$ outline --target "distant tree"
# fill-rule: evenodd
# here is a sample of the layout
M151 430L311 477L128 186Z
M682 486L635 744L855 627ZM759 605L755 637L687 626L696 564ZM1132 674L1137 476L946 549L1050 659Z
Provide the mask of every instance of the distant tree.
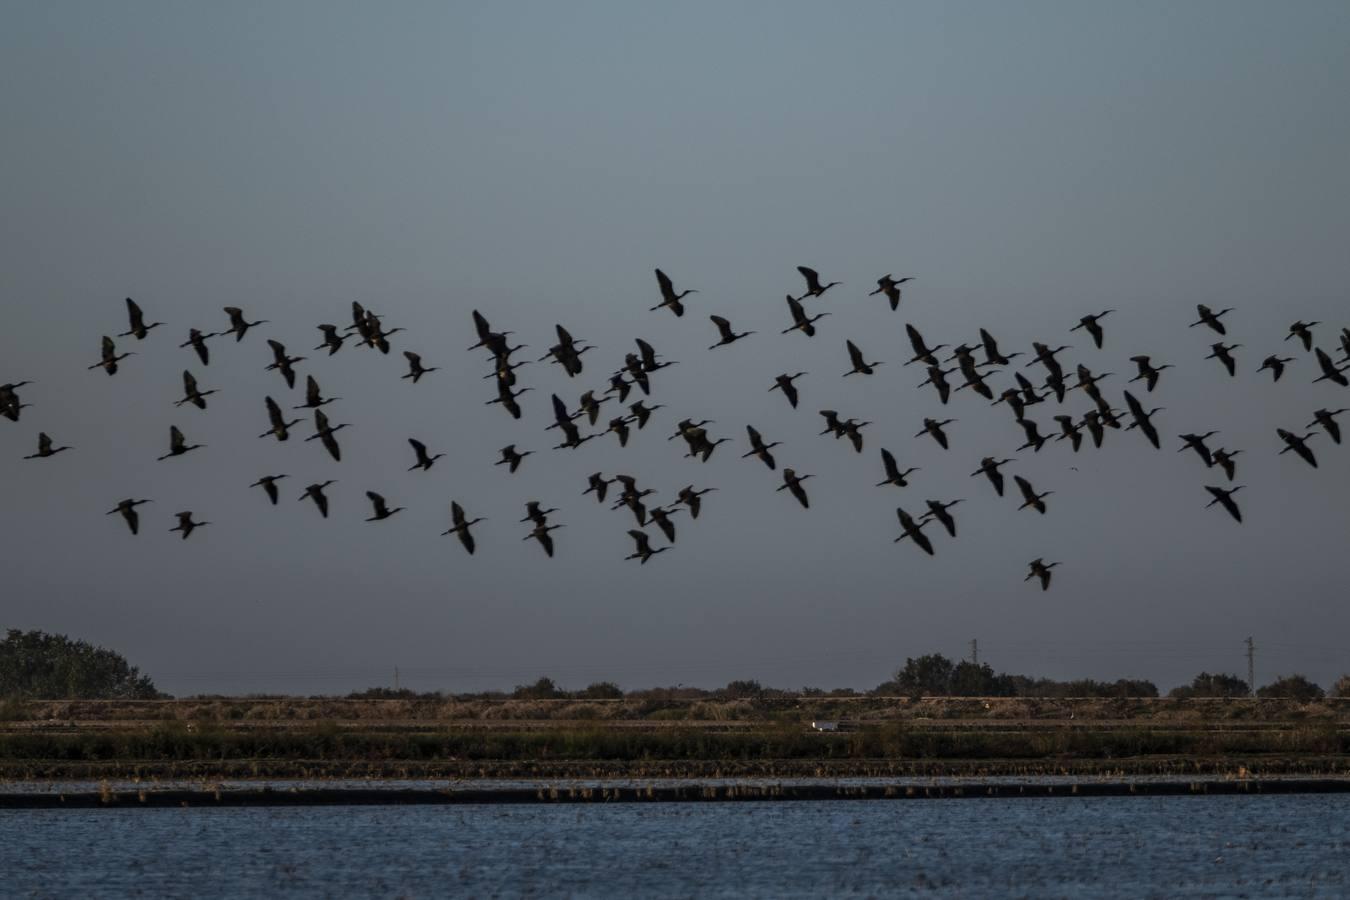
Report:
M988 664L978 664L967 661L962 661L954 666L951 673L949 688L951 694L957 696L1010 696L1014 690L1011 677L997 674Z
M907 658L905 665L893 675L893 683L900 692L912 694L935 695L946 695L951 693L954 669L952 661L940 654L931 654L916 658Z
M1331 696L1338 698L1350 698L1350 675L1342 675L1334 684L1331 691Z
M1234 675L1202 672L1194 678L1190 685L1176 688L1169 692L1169 697L1178 698L1244 697L1250 694L1248 683Z
M1273 682L1258 689L1257 693L1258 697L1267 698L1284 698L1305 702L1320 699L1326 694L1323 689L1303 676L1298 674L1290 676L1280 677Z
M410 689L406 688L395 689L386 687L373 687L362 691L349 693L346 699L389 700L440 699L440 695L434 692L421 694Z
M721 696L730 699L750 699L760 697L765 690L758 680L733 680L717 693Z
M29 699L153 699L161 696L148 676L144 676L118 653L61 635L10 629L0 647L0 695Z
M577 694L578 698L585 699L608 700L623 699L624 693L615 683L606 681L593 683Z
M531 685L518 685L511 695L513 699L557 699L565 696L552 679L547 677L541 677Z

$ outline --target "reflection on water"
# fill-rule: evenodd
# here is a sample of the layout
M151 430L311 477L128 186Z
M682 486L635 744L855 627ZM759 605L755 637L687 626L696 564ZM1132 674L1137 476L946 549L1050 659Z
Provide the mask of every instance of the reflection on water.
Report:
M544 895L769 897L920 894L955 896L1343 896L1350 892L1350 800L1340 795L979 800L973 801L614 805L25 811L0 813L0 878L5 896L408 896L412 897Z

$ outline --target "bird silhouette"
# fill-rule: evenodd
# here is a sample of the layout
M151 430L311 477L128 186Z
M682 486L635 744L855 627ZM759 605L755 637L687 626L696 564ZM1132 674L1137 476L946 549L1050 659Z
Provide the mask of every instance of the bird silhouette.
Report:
M186 540L195 529L212 524L213 523L207 521L199 522L193 522L193 513L190 511L183 511L176 514L178 521L178 525L168 530L171 532L180 532L182 540Z
M120 514L123 518L133 535L139 534L139 515L136 510L137 506L153 502L148 499L123 499L113 509L108 511L106 515Z
M1350 409L1344 409L1330 410L1323 408L1314 412L1314 421L1305 427L1310 428L1320 426L1336 444L1341 444L1341 432L1339 424L1335 420L1335 416L1350 411Z
M1343 387L1350 386L1350 382L1343 372L1350 368L1350 363L1339 366L1333 362L1327 353L1319 347L1314 350L1322 374L1312 383L1328 380Z
M409 468L408 471L413 471L418 469L429 470L437 459L441 458L446 454L442 453L437 453L433 455L429 455L426 445L417 439L409 438L408 442L414 452L416 461L414 465Z
M248 330L253 327L264 324L269 324L268 320L262 320L251 322L246 321L242 308L228 306L223 309L229 319L231 328L219 333L223 335L234 334L237 342L241 341Z
M918 522L902 508L897 507L896 511L903 533L893 541L898 542L907 538L926 553L931 556L935 555L933 546L928 537L921 532L927 522Z
M525 457L534 453L531 449L523 452L517 452L515 443L504 447L500 450L501 458L493 464L496 465L506 465L509 467L508 471L513 474L518 470Z
M956 422L956 419L937 420L930 418L924 418L924 429L914 435L917 439L925 434L931 435L944 450L949 449L949 440L944 430L945 426Z
M299 418L289 421L285 420L282 411L274 399L268 396L265 400L270 426L268 430L259 435L259 438L265 438L269 436L274 436L280 441L285 441L289 439L289 428L301 422Z
M1311 351L1313 343L1312 327L1321 324L1317 321L1309 322L1304 322L1300 320L1292 324L1289 329L1289 332L1284 339L1286 341L1296 337L1300 340L1304 347L1305 351Z
M1235 457L1241 453L1241 450L1234 450L1230 451L1224 448L1220 448L1213 451L1212 456L1213 462L1223 470L1228 481L1234 481L1236 470L1236 464Z
M433 366L429 367L423 365L420 354L405 350L403 354L409 365L409 371L399 378L404 379L410 379L414 384L418 383L423 376L432 372L439 371L440 367ZM508 367L507 372L512 371L512 367Z
M527 502L526 507L526 516L520 520L521 523L530 522L537 526L541 526L547 524L549 514L560 511L555 508L543 509L541 503L537 501L532 500Z
M712 349L729 344L756 333L752 331L737 333L733 330L730 322L726 318L711 314L710 318L718 329L720 337L719 341L708 348Z
M652 556L673 548L667 546L654 550L650 547L649 537L646 533L638 530L629 530L628 535L635 541L636 551L624 560L639 559L641 564L646 564Z
M1263 360L1261 366L1256 370L1259 372L1268 370L1272 372L1273 382L1278 382L1282 376L1288 363L1295 361L1295 358L1284 358L1277 355L1270 355Z
M848 372L844 373L844 377L854 374L874 375L874 367L883 364L879 361L867 362L862 352L852 340L846 340L846 346L852 367Z
M672 281L659 267L655 272L663 302L649 310L654 311L669 307L677 317L683 316L685 309L681 299L689 294L697 293L697 290L690 289L677 294L674 289Z
M102 338L101 353L101 361L88 367L89 370L101 368L110 376L115 375L119 368L118 363L132 355L136 355L134 351L129 351L118 355L114 341L105 334Z
M350 334L346 333L339 333L337 326L330 324L319 324L317 327L323 335L323 342L314 348L315 351L326 349L330 357L339 351Z
M442 533L442 536L456 535L465 549L470 555L474 554L476 547L476 542L470 530L473 525L486 520L485 518L476 518L468 521L464 511L458 502L451 501L452 527L448 530Z
M1018 424L1022 427L1026 436L1026 442L1016 449L1019 451L1030 448L1035 452L1039 452L1048 439L1040 434L1038 425L1034 420L1023 418L1018 420Z
M982 474L986 476L993 486L1000 497L1004 495L1004 477L999 470L1001 466L1014 461L1013 459L996 460L992 457L984 457L981 462L980 468L973 472L970 477L975 477Z
M1045 563L1042 558L1037 558L1029 564L1030 571L1023 581L1031 580L1033 577L1039 579L1043 592L1049 589L1052 575L1050 569L1061 564L1059 562Z
M953 506L963 502L963 498L944 503L940 501L930 499L925 501L930 511L919 518L921 522L930 518L939 522L953 539L957 536L957 528L955 520L948 510Z
M937 391L940 401L944 406L948 403L952 390L950 384L945 377L956 369L943 369L937 365L931 365L927 368L928 378L919 384L920 388L931 383Z
M217 393L215 389L204 391L199 390L197 379L187 370L182 373L184 388L184 397L174 403L175 407L180 407L187 402L203 410L207 408L206 396Z
M283 376L289 388L294 388L296 380L296 373L292 365L307 358L289 356L285 347L281 342L269 338L267 342L273 353L274 361L264 369L268 371L277 370Z
M698 519L702 505L702 495L719 490L715 488L695 489L693 485L689 485L678 492L678 500L686 505L690 511L691 519Z
M1205 440L1220 432L1211 431L1203 434L1186 433L1179 436L1184 443L1178 452L1184 452L1187 448L1195 450L1207 467L1211 467L1213 463L1212 454L1205 442Z
M189 332L189 337L184 343L179 345L180 348L192 348L195 352L203 365L209 365L210 359L210 351L205 341L212 337L219 336L218 333L204 333L193 327Z
M372 505L373 515L364 520L368 522L381 521L387 519L398 512L404 510L404 507L396 507L391 510L388 506L386 500L382 495L376 492L367 490L366 494Z
M1030 482L1026 478L1015 474L1014 479L1025 500L1017 509L1033 508L1043 516L1047 509L1044 499L1055 492L1049 491L1038 494Z
M671 544L675 543L676 537L676 527L669 517L678 512L678 508L669 508L657 506L649 508L649 521L658 526Z
M594 493L598 503L604 503L608 490L608 485L615 482L617 479L608 479L604 478L602 473L596 472L588 476L588 488L583 492L582 496Z
M1066 415L1057 415L1053 417L1059 424L1061 428L1061 434L1056 437L1056 441L1070 439L1073 452L1079 452L1083 440L1081 431L1082 425L1074 420L1072 416Z
M299 498L301 502L307 498L312 500L320 512L323 518L328 518L329 510L329 501L324 491L329 486L336 483L335 479L319 483L315 483L308 486Z
M47 458L56 454L73 448L69 446L53 447L53 442L46 432L40 432L38 438L38 448L36 453L22 457L25 459L34 459Z
M1156 408L1146 412L1137 398L1127 390L1123 394L1133 421L1131 428L1138 428L1156 449L1160 449L1160 438L1156 428L1151 422L1151 416L1164 408Z
M1226 329L1220 319L1223 315L1231 312L1234 308L1225 308L1216 313L1204 304L1197 304L1197 311L1199 318L1196 322L1191 323L1189 327L1195 327L1201 325L1206 325L1221 335L1226 335Z
M1011 360L1025 354L1020 352L1009 354L1002 354L994 337L987 330L980 328L979 332L986 359L986 364L991 365L1007 366L1011 364Z
M664 408L664 405L660 404L649 407L645 406L643 401L639 400L628 407L635 419L640 430L644 428L650 419L651 415L657 410Z
M272 505L277 505L279 498L279 492L276 482L281 479L288 477L286 474L264 476L249 486L256 487L262 486Z
M541 545L548 557L553 558L555 549L553 539L550 532L566 526L560 524L555 525L545 525L537 526L523 539L526 540L534 539Z
M341 399L336 397L324 398L319 384L311 374L306 376L306 397L303 404L292 408L297 409L316 409L325 405Z
M1100 313L1083 316L1076 325L1070 328L1070 332L1084 329L1091 337L1097 349L1102 349L1104 336L1099 320L1115 310L1108 309Z
M799 401L799 393L794 383L797 379L809 373L799 372L793 375L781 374L775 377L775 384L769 388L770 392L777 390L781 390L793 409L797 409Z
M1277 433L1287 446L1279 452L1281 455L1292 450L1313 468L1318 468L1318 463L1312 450L1307 446L1306 441L1318 432L1312 432L1299 436L1281 428L1276 428Z
M807 283L807 290L800 299L808 297L818 297L832 287L841 284L841 282L832 282L822 285L818 274L814 269L803 266L797 266L797 269Z
M1205 357L1207 359L1213 358L1218 360L1225 366L1231 377L1235 377L1236 373L1236 360L1232 357L1231 351L1242 346L1241 344L1225 345L1222 341L1211 345L1212 353Z
M1155 366L1151 363L1150 357L1146 355L1140 355L1129 358L1137 365L1139 374L1130 380L1131 383L1141 380L1146 381L1146 390L1151 393L1157 385L1161 372L1165 369L1175 367L1170 364Z
M335 461L340 461L341 457L340 447L335 437L335 432L346 427L353 427L348 423L343 423L335 426L330 424L326 415L322 410L315 410L314 416L315 434L305 438L306 442L317 439L321 442L324 447Z
M932 347L928 347L919 331L912 325L907 323L905 327L909 341L914 352L914 356L903 365L908 365L915 362L923 362L929 366L938 366L939 362L935 352L949 345L939 344Z
M776 491L788 490L805 509L810 507L809 499L802 484L805 480L815 476L809 475L798 476L794 470L786 467L783 471L784 484L778 487Z
M132 298L126 298L125 302L129 320L130 327L128 331L118 335L120 337L133 336L139 340L144 340L152 329L165 324L161 322L155 322L149 325L145 324L142 309Z
M752 448L740 458L756 457L772 470L776 469L776 462L770 450L774 447L780 446L781 442L776 441L768 444L764 442L760 432L752 426L747 425L746 429Z
M1241 512L1232 496L1239 490L1243 489L1244 485L1239 485L1227 490L1221 487L1213 486L1205 486L1205 490L1214 498L1207 504L1206 509L1219 503L1239 524L1243 521Z
M801 331L806 337L813 337L816 333L815 322L831 313L823 312L813 316L808 316L799 300L787 294L786 299L794 325L782 330L781 334L788 334L794 331Z
M170 433L170 448L168 453L157 458L159 462L172 457L180 456L192 450L202 448L206 445L196 444L188 445L182 432L175 426L171 426Z
M895 279L889 273L876 281L878 288L867 295L874 296L878 294L883 294L887 297L892 311L896 311L901 301L901 285L916 279L912 276Z
M909 483L906 479L912 472L919 471L919 467L911 467L901 472L893 454L885 448L881 448L880 452L886 477L882 482L876 483L876 487L891 485L899 487L907 487Z

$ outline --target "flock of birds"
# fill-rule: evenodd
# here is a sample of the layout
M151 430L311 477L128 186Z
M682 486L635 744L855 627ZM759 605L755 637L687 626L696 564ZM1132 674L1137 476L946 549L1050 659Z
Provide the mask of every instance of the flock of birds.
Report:
M1128 387L1122 391L1123 409L1103 392L1102 382L1113 373L1095 373L1081 362L1070 374L1057 357L1072 347L1033 342L1031 351L1004 353L993 335L981 328L975 342L931 345L912 324L904 325L913 354L903 365L922 364L928 377L918 386L931 386L945 407L953 394L967 389L995 406L1008 406L1026 439L1017 450L1039 452L1049 440L1067 441L1076 453L1088 442L1100 448L1110 430L1138 430L1158 450L1163 439L1151 419L1161 408L1148 409ZM611 434L626 448L633 428L644 430L663 404L647 405L657 373L675 364L640 337L602 391L586 390L573 408L553 393L551 430L562 437L553 450L574 450ZM593 473L583 494L605 504L612 485L620 485L611 507L632 512L638 527L627 531L635 550L624 559L643 562L674 547L676 528L670 517L683 509L697 520L705 495L718 488L683 487L672 502L658 505L647 499L656 492L629 475ZM517 370L532 361L514 359L524 344L511 345L511 331L496 331L476 309L472 314L478 341L466 349L487 351L496 396L485 403L500 406L514 419L522 419L521 395L533 389L518 386ZM353 302L351 325L318 324L323 341L313 351L335 355L351 342L389 354L391 337L405 328L387 328L380 315ZM1341 328L1333 354L1316 345L1313 329L1321 323L1297 321L1285 337L1313 356L1320 381L1350 388L1350 328ZM311 373L304 378L304 401L289 408L308 412L313 430L303 441L318 441L335 462L343 458L337 433L352 424L332 422L322 408L334 402ZM819 321L832 313L808 307L841 282L823 283L815 270L800 266L806 292L785 297L790 324L781 333L815 337ZM926 510L917 516L897 506L900 536L931 556L936 550L925 528L935 523L954 539L958 526L951 510L958 501L926 500ZM1309 441L1320 433L1340 445L1342 432L1336 418L1350 409L1320 408L1303 432L1275 429L1285 448L1315 468L1319 464ZM237 343L267 320L249 321L242 308L224 307L230 327L210 334L193 327L179 348L191 350L204 367L212 361L208 339L233 335ZM1191 327L1207 328L1220 336L1208 355L1236 377L1240 344L1225 344L1227 308L1215 311L1201 303ZM1238 449L1210 448L1211 432L1181 434L1179 452L1193 450L1207 467L1223 471L1227 485L1236 480ZM668 439L685 441L686 457L706 462L729 438L710 435L711 420L683 419ZM585 371L583 356L596 348L557 325L557 343L534 362L556 364L573 379ZM553 532L565 526L549 520L558 510L530 500L520 522L530 527L523 540L535 540L551 558L555 551ZM1054 401L1061 409L1071 392L1081 390L1093 406L1082 415L1052 414L1059 433L1043 434L1031 408ZM846 439L859 454L864 448L863 429L870 424L824 408L822 434ZM292 417L272 396L262 399L269 427L258 437L287 442L304 417ZM278 371L288 390L296 388L302 356L292 356L282 342L268 339L274 360L265 369ZM671 279L659 269L655 271L661 302L650 309L684 316L691 289L677 292ZM1138 370L1127 382L1152 395L1168 365L1139 354L1129 358ZM471 555L476 549L473 527L485 518L470 518L458 502L451 502L449 530ZM747 424L748 450L742 454L778 471L773 449L780 446ZM18 392L33 381L0 384L0 416L18 423L26 407ZM902 469L891 450L879 448L884 478L876 487L907 487L915 466ZM100 360L89 367L114 377L134 351L120 352L113 337L103 336ZM1005 496L1004 467L1016 459L985 456L971 477L984 476L998 496ZM1040 491L1023 475L1012 475L1024 508L1045 514L1052 491ZM139 304L126 299L129 329L116 337L145 341L162 322L147 323ZM183 371L183 396L174 405L206 409L214 389L203 390L191 370ZM805 482L814 476L784 466L781 486L805 509L811 505ZM1210 499L1240 523L1243 516L1234 496L1243 486L1204 485ZM1104 347L1107 310L1083 316L1070 332L1083 331L1097 349ZM903 286L914 279L886 274L868 296L884 295L892 311L900 309ZM847 340L848 376L871 376L882 362L871 360L853 340ZM709 315L718 337L709 349L725 348L756 333L737 330L726 317ZM106 513L121 516L133 535L139 533L140 507L151 500L127 497ZM807 372L778 374L768 390L780 392L794 410L801 402L797 383ZM946 428L957 420L925 418L916 438L930 437L945 451L951 446ZM201 449L174 425L161 462ZM311 501L321 516L329 516L328 480L307 485L298 499ZM429 470L441 456L413 437L408 439L414 462L408 471ZM495 464L514 474L535 451L504 446ZM370 522L381 522L404 510L369 490ZM425 365L417 352L403 350L409 370L401 377L415 384L439 368ZM1278 383L1296 357L1271 354L1257 368ZM211 524L187 510L175 514L175 531L185 540L197 529ZM39 432L36 451L24 459L46 459L72 449ZM1062 563L1033 559L1024 580L1037 579L1044 591L1050 586L1052 569ZM285 474L270 474L252 482L276 506ZM613 401L626 409L599 428L603 404ZM992 376L1013 367L1012 383L999 392L990 382ZM649 525L659 530L667 544L653 548Z

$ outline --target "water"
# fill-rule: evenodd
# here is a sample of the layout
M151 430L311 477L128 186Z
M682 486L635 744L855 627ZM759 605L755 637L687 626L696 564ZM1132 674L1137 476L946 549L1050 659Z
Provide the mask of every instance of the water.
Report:
M500 896L749 897L917 895L963 897L1339 897L1350 894L1350 799L1331 795L1296 796L653 804L550 806L257 808L0 812L0 897L385 897Z

